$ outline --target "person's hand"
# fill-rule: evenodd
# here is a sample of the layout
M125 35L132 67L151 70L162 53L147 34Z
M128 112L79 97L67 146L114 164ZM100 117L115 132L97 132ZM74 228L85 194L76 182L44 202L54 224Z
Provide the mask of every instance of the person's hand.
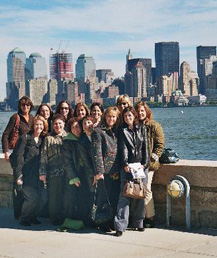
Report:
M74 183L76 187L79 187L81 183L79 180L78 182Z
M95 185L96 184L98 180L104 180L104 176L102 172L101 174L98 174L94 176L94 180L93 185Z
M127 164L124 168L125 172L129 173L130 172L130 168Z
M46 175L40 175L39 178L39 180L43 182L44 183L46 183Z
M22 185L23 183L22 179L18 179L16 183L18 184L16 185Z
M6 162L9 162L10 161L9 156L10 156L8 151L4 153L4 157Z
M151 161L159 161L159 158L157 154L153 153L151 155Z

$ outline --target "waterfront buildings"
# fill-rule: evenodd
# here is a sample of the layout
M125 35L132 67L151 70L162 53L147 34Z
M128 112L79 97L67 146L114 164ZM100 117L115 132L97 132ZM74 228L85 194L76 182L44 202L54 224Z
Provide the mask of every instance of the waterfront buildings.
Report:
M216 46L201 46L201 45L197 47L197 72L200 80L199 89L199 93L204 94L205 92L205 83L204 66L204 59L209 59L211 55L216 55Z
M26 95L31 99L35 106L39 106L42 102L46 102L45 100L47 92L47 80L43 79L32 79L34 80L30 80L26 81Z
M180 83L179 87L182 92L185 96L197 96L198 94L198 85L199 79L196 73L192 71L191 72L190 65L185 61L181 64L180 71Z
M32 53L26 60L25 78L26 81L32 79L46 79L47 81L47 67L46 63L45 58L43 58L40 54L35 52L36 53Z
M90 56L85 56L87 55L83 54L79 56L76 63L76 80L79 81L85 82L86 80L91 78L96 77L96 66L94 58Z
M177 42L157 42L159 43L155 43L155 53L156 73L156 78L160 77L161 76L166 75L170 73L178 72L179 75L179 43Z
M149 86L150 88L151 82L151 59L145 58L133 58L133 56L130 50L129 50L127 55L126 56L126 63L125 84L125 93L127 93L130 97L141 98L147 97L147 90Z
M64 52L58 53L58 52L54 54L51 54L49 58L50 74L50 78L52 79L56 79L58 82L62 80L74 80L73 63L72 53L68 53Z

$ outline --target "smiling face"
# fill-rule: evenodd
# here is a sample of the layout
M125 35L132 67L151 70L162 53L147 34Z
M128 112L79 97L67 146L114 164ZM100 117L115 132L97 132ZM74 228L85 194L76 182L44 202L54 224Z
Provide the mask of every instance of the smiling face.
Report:
M64 117L66 120L69 113L69 107L67 103L65 102L64 101L61 105L60 109L60 113L63 117L64 115Z
M71 132L75 137L79 138L81 134L82 131L80 126L78 122L76 121L72 123L71 128Z
M117 122L118 116L117 118L117 113L113 112L109 112L111 113L108 113L105 117L106 122L108 126L108 127L112 128L115 124Z
M128 126L132 126L134 122L135 117L133 113L129 111L128 111L124 114L123 119L124 117L124 121Z
M53 125L54 132L58 135L58 134L62 134L62 133L64 129L65 124L62 120L57 118L57 119L54 120Z
M87 114L86 110L84 106L80 105L80 107L79 105L76 111L77 116L79 120L80 120L87 115Z
M100 110L99 106L95 105L92 110L91 113L92 118L97 121L101 119L102 113L101 108Z
M82 123L83 131L86 133L91 133L93 129L93 124L92 120L88 119L84 119Z
M137 110L138 117L139 121L144 121L146 117L146 111L144 106L139 106Z
M34 121L34 125L33 128L34 132L38 134L39 136L41 134L44 129L44 125L43 121L42 121L38 119Z
M21 104L20 108L22 112L24 115L29 114L29 113L31 109L31 105L25 102L21 103Z
M40 115L41 115L47 120L50 116L50 109L45 105L41 107L40 111Z

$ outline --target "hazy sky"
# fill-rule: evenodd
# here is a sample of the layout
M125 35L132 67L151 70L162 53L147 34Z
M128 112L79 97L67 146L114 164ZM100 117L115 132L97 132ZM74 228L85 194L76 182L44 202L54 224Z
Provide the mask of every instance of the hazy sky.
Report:
M97 69L104 68L112 69L116 76L123 76L125 69L125 60L128 49L131 49L134 57L152 58L154 63L154 43L162 41L178 41L180 45L180 61L186 61L190 63L192 69L196 70L196 46L201 45L217 45L217 0L211 0L109 0L33 0L10 0L4 1L2 0L0 10L0 99L3 99L6 95L5 85L7 78L6 62L8 53L14 48L18 47L26 53L27 57L33 52L38 52L48 60L52 48L55 53L58 49L73 53L73 62L76 63L77 58L80 54L84 54L93 56L96 63Z

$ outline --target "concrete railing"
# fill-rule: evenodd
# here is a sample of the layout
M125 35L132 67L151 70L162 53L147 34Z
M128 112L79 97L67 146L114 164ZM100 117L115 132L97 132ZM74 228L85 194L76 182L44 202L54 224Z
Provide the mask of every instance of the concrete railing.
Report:
M166 223L166 190L168 182L176 175L182 175L189 181L191 189L190 193L191 203L191 223L192 227L204 227L217 228L217 185L217 161L186 160L180 160L178 163L161 165L160 169L155 174L152 188L155 202L156 216L156 221L162 223ZM0 153L0 207L12 207L12 183L13 181L12 170L9 163L5 162L3 155ZM172 199L172 216L171 225L185 225L185 196L178 199Z

